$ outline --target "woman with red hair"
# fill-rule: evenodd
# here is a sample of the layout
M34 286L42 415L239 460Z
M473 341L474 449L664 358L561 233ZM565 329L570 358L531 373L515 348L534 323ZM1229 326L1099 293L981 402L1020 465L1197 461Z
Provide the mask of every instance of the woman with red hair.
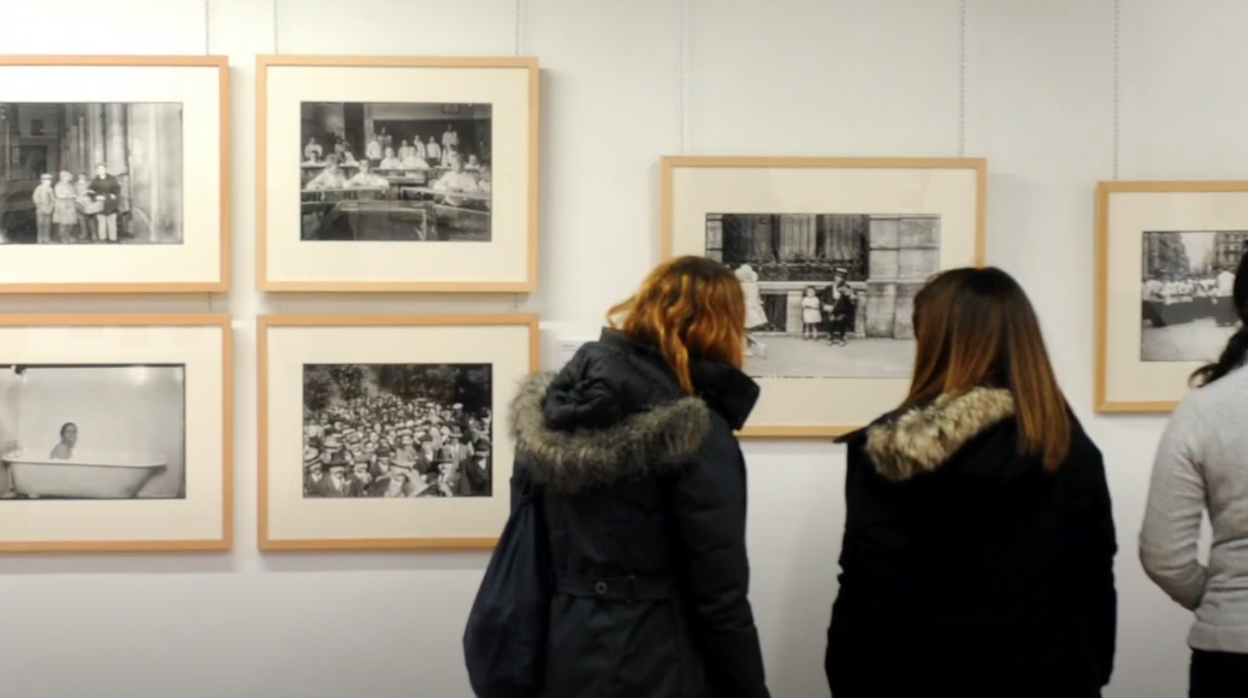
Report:
M705 696L768 698L759 641L748 596L749 568L745 544L746 472L734 431L742 427L758 396L760 388L741 371L746 310L741 285L731 269L701 257L681 257L657 267L632 297L611 310L611 324L598 341L585 345L559 374L535 374L524 381L511 410L517 472L526 471L542 487L541 504L556 579L549 618L544 698L701 698Z

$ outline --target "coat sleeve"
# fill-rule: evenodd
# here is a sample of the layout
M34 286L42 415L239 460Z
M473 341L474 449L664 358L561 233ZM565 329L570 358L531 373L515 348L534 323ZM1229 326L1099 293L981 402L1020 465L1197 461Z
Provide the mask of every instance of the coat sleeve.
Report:
M1074 534L1083 542L1079 547L1080 559L1075 578L1089 630L1100 682L1102 686L1109 684L1113 672L1116 649L1118 599L1115 586L1114 559L1118 549L1110 495L1102 454L1089 440L1087 444L1088 452L1081 463L1071 464L1084 471L1079 521Z
M673 503L684 560L685 593L692 618L693 635L717 698L769 698L758 634L748 598L750 575L745 539L746 511L746 486L744 465L734 437L716 426L696 460L686 467L676 482Z
M1206 587L1207 572L1198 559L1198 543L1205 502L1205 488L1204 473L1198 452L1202 422L1191 403L1180 405L1173 414L1160 443L1154 462L1143 524L1139 540L1139 555L1144 569L1150 578L1170 597L1185 608L1193 610L1200 604Z

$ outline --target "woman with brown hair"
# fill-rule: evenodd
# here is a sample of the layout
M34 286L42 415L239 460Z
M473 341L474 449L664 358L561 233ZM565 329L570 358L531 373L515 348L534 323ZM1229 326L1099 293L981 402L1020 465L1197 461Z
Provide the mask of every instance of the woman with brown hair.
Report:
M1248 251L1244 253L1229 283L1230 297L1224 297L1239 325L1226 344L1219 359L1200 368L1190 378L1195 389L1185 397L1172 414L1155 456L1145 516L1139 542L1139 554L1146 573L1169 597L1196 616L1186 641L1193 651L1189 671L1189 697L1194 698L1242 697L1248 695L1248 515L1246 509L1248 486L1248 346ZM1198 552L1201 523L1206 512L1211 523L1213 542L1207 564L1200 563Z
M742 427L760 392L756 384L741 371L746 311L741 286L730 268L702 257L681 257L654 269L634 296L610 310L611 323L598 341L585 345L558 374L535 374L524 381L510 411L518 472L525 472L542 487L541 508L554 570L554 584L547 635L543 698L703 698L709 696L768 698L760 647L749 599L749 567L745 544L746 472L734 431Z
M1116 604L1113 570L1116 541L1102 457L1069 409L1052 370L1035 313L1022 288L1003 270L964 268L938 274L915 298L916 365L909 394L899 408L840 440L847 445L847 516L841 555L840 587L828 635L826 670L834 698L898 698L923 695L969 698L1088 698L1100 695L1111 676L1115 648Z

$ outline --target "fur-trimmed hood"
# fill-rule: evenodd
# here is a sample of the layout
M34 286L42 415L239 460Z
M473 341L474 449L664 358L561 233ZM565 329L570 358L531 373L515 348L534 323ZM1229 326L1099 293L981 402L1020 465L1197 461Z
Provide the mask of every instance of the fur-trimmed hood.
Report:
M617 421L594 427L553 428L549 418L548 395L553 390L561 393L552 397L567 400L566 393L581 390L582 385L556 386L554 373L536 373L523 378L510 409L510 428L518 453L523 455L525 465L531 469L535 480L554 490L568 492L661 474L683 465L696 455L711 429L711 413L705 402L697 397L683 396L620 416Z
M864 450L879 474L887 479L895 481L907 480L919 474L934 471L947 462L966 444L992 427L1015 415L1015 403L1009 391L995 388L976 388L964 393L943 395L930 402L910 407L883 418L866 429Z

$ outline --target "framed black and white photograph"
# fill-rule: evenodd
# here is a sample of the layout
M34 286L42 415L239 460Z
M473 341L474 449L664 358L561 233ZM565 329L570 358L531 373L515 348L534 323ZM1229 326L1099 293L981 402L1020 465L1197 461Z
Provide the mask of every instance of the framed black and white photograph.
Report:
M939 215L808 213L761 214L747 213L708 213L706 221L706 255L734 269L746 297L746 372L758 378L908 378L913 367L914 336L909 302L896 303L896 297L911 298L925 279L939 271L941 259ZM903 249L907 256L905 270L872 263L873 257L898 256Z
M493 390L491 364L310 364L303 366L304 448L304 498L487 497L493 494L492 468Z
M478 549L492 547L510 511L510 481L514 448L505 425L494 420L506 414L522 378L538 368L540 359L537 317L530 315L269 315L258 318L260 446L259 546L264 550L419 549Z
M27 244L50 245L88 244L183 244L183 157L182 103L0 103L0 160L5 182L4 197L0 202L0 245Z
M228 288L228 70L225 57L142 57L0 56L0 260L4 261L0 292L24 293L114 292L118 293L220 291Z
M1144 231L1142 260L1142 333L1139 358L1145 362L1207 362L1216 360L1240 322L1232 298L1237 266L1248 249L1248 231Z
M185 365L72 365L0 365L0 409L5 417L0 426L0 472L0 500L68 499L72 500L185 499Z
M490 242L492 190L490 158L491 104L398 103L340 103L306 102L301 106L303 151L300 166L302 190L300 205L301 236L303 241Z
M0 552L221 550L229 547L232 538L229 511L231 498L230 437L230 321L225 315L0 315Z
M1095 403L1098 412L1168 412L1190 388L1188 380L1194 370L1218 358L1239 324L1232 297L1236 269L1248 246L1248 182L1146 182L1113 181L1097 185L1097 265Z
M762 395L742 436L783 437L829 436L848 432L898 405L905 396L914 361L913 298L929 278L947 268L983 264L985 161L975 159L696 157L662 158L661 256L702 255L721 262L735 272L745 296L745 371L763 385Z
M536 287L538 64L533 58L463 58L355 57L275 55L258 57L257 286L268 292L530 292Z

